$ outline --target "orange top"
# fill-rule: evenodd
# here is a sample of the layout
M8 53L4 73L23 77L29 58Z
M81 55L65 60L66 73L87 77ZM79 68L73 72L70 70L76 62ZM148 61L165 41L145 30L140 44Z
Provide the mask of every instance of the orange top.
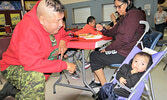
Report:
M95 35L100 34L101 36L102 32L98 31L96 31L96 29L88 24L87 24L83 27L84 28L80 30L75 32L77 35L80 34L88 34L89 33Z

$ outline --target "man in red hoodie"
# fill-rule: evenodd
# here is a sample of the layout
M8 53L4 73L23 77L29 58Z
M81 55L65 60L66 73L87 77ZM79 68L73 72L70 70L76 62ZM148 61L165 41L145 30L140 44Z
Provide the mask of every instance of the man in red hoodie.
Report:
M25 14L25 15L22 20L18 23L14 30L10 44L6 52L3 54L2 59L0 62L0 67L3 75L5 79L19 90L20 90L15 96L15 100L33 100L31 99L38 100L44 100L45 98L44 89L45 91L45 82L50 74L51 73L60 72L65 69L67 69L72 74L75 70L75 64L71 63L68 63L59 59L58 58L60 53L62 59L64 53L67 49L66 44L65 31L63 27L61 26L63 25L64 9L63 5L61 4L59 0L41 0L37 2L37 3L33 8L32 10Z

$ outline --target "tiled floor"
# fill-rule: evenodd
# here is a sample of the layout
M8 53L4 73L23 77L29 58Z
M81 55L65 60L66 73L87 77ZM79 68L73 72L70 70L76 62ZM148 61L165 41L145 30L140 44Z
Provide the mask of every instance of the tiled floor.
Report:
M46 100L94 100L94 98L92 98L92 93L89 91L80 90L66 87L58 86L56 86L56 94L53 94L53 85L56 80L57 80L59 75L57 74L53 74L47 82L46 85ZM156 100L166 100L167 96L166 94L167 88L166 84L167 82L167 68L166 71L163 71L163 67L165 66L165 63L167 63L167 59L165 57L151 72L151 73L153 84L155 95ZM88 83L92 80L93 76L92 72L91 72L90 68L86 70L86 79ZM79 85L84 86L82 82L82 78L81 78L78 80L74 80L70 78L67 74L69 81L70 79L71 84ZM106 68L105 70L105 74L107 78L107 80L109 80L114 70L109 68ZM62 82L66 82L67 83L65 78L63 76L63 78ZM165 37L165 39L167 35L167 31L164 32L166 32ZM156 47L156 50L159 50L159 47ZM96 88L95 91L97 91L100 89Z

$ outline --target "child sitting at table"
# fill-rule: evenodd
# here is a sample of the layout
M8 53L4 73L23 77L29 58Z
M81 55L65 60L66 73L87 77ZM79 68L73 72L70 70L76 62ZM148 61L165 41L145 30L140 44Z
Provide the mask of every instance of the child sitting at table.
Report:
M73 32L72 34L77 34L75 35L84 34L90 34L94 35L103 34L99 31L96 31L95 27L96 21L95 17L91 16L90 15L87 19L87 24L83 27L84 28L80 30L75 32L76 33ZM68 61L72 63L74 62L74 55L77 56L75 57L80 59L78 60L82 60L82 57L80 52L77 52L77 49L69 49L64 56L64 58L67 58L68 56ZM79 77L79 76L76 72L70 76L74 79L78 79ZM85 58L85 64L84 62L85 66L85 69L89 68L90 64Z
M138 52L130 62L129 64L124 64L119 70L116 75L116 79L119 80L120 84L124 85L129 88L130 88L134 87L136 83L140 80L141 77L147 69L151 66L152 62L152 56L150 54L143 52L139 52L139 54ZM123 87L119 87L117 84L107 83L103 85L98 93L98 99L96 100L114 100L119 96L125 97L128 98L128 97L130 94L131 93L124 88Z
M98 31L95 29L96 21L95 17L93 16L89 16L87 19L87 23L82 29L75 32L77 35L82 34L90 34L95 35L102 34L102 32Z

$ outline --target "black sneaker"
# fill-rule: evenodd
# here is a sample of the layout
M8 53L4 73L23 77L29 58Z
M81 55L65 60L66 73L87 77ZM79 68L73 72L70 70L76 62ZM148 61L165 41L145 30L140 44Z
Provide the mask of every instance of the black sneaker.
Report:
M101 85L101 83L96 83L93 79L89 85L92 89L93 88L100 87Z
M2 100L6 97L9 96L15 97L16 93L20 91L18 90L8 82L6 82L2 89L0 91L0 100Z

